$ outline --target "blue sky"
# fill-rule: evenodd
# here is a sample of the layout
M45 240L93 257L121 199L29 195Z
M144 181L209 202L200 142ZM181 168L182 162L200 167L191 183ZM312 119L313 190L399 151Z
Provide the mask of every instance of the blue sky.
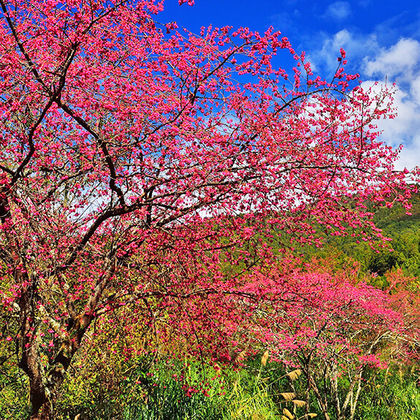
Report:
M393 1L383 0L316 1L311 0L195 0L195 6L178 6L178 0L165 0L165 13L158 18L162 21L176 21L179 25L198 33L201 26L222 26L229 25L235 27L246 26L252 29L263 31L271 25L288 37L297 51L305 50L317 72L325 77L329 76L336 66L340 47L346 50L349 63L348 70L360 73L365 84L388 80L397 84L396 103L399 113L398 118L379 124L384 131L382 139L395 147L400 144L404 145L398 168L420 166L420 1L408 0Z

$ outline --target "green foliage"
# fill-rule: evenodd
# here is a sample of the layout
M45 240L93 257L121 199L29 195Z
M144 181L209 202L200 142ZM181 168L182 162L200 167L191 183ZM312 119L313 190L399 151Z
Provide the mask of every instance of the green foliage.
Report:
M379 248L375 250L365 242L358 242L350 237L329 237L323 248L318 249L306 246L302 252L307 259L313 256L324 258L333 257L337 265L342 267L351 260L360 263L361 275L373 273L379 276L371 282L373 286L384 288L388 286L384 274L400 267L407 276L420 277L420 194L413 196L413 206L410 210L411 215L407 215L407 210L398 204L391 208L369 209L375 211L374 220L375 224L382 230L383 235L391 239L388 248Z
M0 418L9 419L25 419L29 417L30 408L28 395L27 391L29 387L27 376L23 374L23 372L14 365L5 361L0 368Z
M80 419L95 420L111 419L120 420L243 419L258 420L281 419L284 408L301 420L306 414L306 404L302 405L306 391L306 382L304 376L278 362L262 362L260 355L247 360L242 368L212 366L197 360L182 360L149 356L130 358L120 365L111 365L109 371L89 370L89 374L75 377L68 376L65 387L56 404L54 418L73 420L76 415L80 415ZM373 420L398 418L410 420L416 420L420 407L419 377L413 368L404 370L396 367L384 371L373 369L368 371L363 386L355 420ZM27 383L17 369L12 376L1 375L2 389L0 395L1 418L28 419ZM320 414L314 396L310 393L310 403L309 412ZM344 389L348 386L345 376L339 379L339 388ZM337 419L332 409L331 420Z
M196 361L181 361L168 358L161 358L157 360L151 355L131 359L119 367L120 371L115 373L118 380L111 385L108 377L103 376L99 373L89 378L70 378L66 383L66 390L58 403L57 412L61 414L60 418L71 418L80 413L82 418L95 419L105 419L109 418L122 419L179 419L202 418L216 419L223 418L226 397L223 390L225 381L221 375L212 367Z
M293 402L286 402L280 394L289 390L288 382L281 364L271 365L263 365L259 357L251 361L246 367L239 369L226 366L214 366L195 360L180 360L169 358L154 359L152 355L132 359L122 367L125 373L120 382L114 383L113 387L109 387L109 381L98 372L90 377L69 378L65 385L65 391L59 400L56 408L57 418L71 419L78 414L87 419L137 419L141 420L212 419L276 419L280 417L282 408L288 406L291 411L295 410Z
M227 419L277 419L281 417L282 404L294 407L292 403L288 403L281 397L281 393L287 392L290 388L288 386L283 365L279 364L274 364L261 362L260 356L248 360L245 368L239 370L231 374L229 397L229 409Z
M420 407L420 400L419 377L413 368L403 371L402 368L395 368L385 371L371 371L365 385L355 419L362 420L394 419L415 420L419 419Z
M382 229L385 236L392 238L390 245L394 251L383 250L378 253L370 249L364 244L364 246L359 246L354 255L355 259L363 263L365 267L368 271L376 273L380 276L395 268L402 268L405 274L413 276L420 276L420 195L418 194L413 197L412 202L413 206L410 210L411 215L407 215L407 210L398 204L390 209L385 207L375 211L374 221L377 226Z

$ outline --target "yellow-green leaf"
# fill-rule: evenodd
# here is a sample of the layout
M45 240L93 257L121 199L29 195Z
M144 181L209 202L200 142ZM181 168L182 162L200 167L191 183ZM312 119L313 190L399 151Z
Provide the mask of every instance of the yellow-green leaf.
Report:
M290 401L294 399L296 396L296 394L292 392L287 392L289 393L282 393L280 394L286 401Z
M269 353L267 349L262 356L261 360L261 364L264 366L266 366L269 356Z
M288 419L293 419L296 417L286 408L283 409L283 413L286 417L287 416Z
M244 360L246 355L246 351L242 351L237 355L236 360L236 361L240 362Z
M302 373L301 369L296 369L286 374L286 375L289 379L293 381L297 379Z

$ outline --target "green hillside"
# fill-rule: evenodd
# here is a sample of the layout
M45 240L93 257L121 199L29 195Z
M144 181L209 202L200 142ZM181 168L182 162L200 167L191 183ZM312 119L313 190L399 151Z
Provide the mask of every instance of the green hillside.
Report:
M384 236L390 238L389 247L376 250L372 249L370 245L365 242L360 242L351 237L328 237L323 247L318 249L308 246L303 247L302 254L307 260L314 256L323 258L332 257L340 267L352 260L359 262L361 267L361 275L368 274L375 274L374 286L387 287L385 274L391 270L400 269L408 276L419 277L420 273L420 194L415 194L412 199L412 207L408 212L402 205L397 204L390 208L383 207L374 209L372 204L367 203L368 209L375 213L374 220L377 227L381 229Z

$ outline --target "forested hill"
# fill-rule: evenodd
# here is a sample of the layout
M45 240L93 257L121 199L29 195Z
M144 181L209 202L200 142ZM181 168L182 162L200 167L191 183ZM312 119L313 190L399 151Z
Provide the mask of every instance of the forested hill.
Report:
M377 286L386 286L386 280L384 275L389 271L401 268L406 275L420 277L420 194L415 194L412 198L412 208L407 210L398 204L390 208L382 207L373 211L375 212L374 220L376 225L383 230L384 235L392 239L391 244L393 251L384 249L378 252L371 249L369 245L365 243L357 243L353 238L330 238L324 248L318 251L322 256L333 255L338 260L344 261L350 258L359 261L363 272L368 273L374 273L378 275Z
M397 233L407 229L418 229L420 225L420 193L419 193L412 196L412 208L408 211L400 205L397 205L390 209L388 208L382 208L378 210L375 215L375 223L386 232L390 234L395 232Z

